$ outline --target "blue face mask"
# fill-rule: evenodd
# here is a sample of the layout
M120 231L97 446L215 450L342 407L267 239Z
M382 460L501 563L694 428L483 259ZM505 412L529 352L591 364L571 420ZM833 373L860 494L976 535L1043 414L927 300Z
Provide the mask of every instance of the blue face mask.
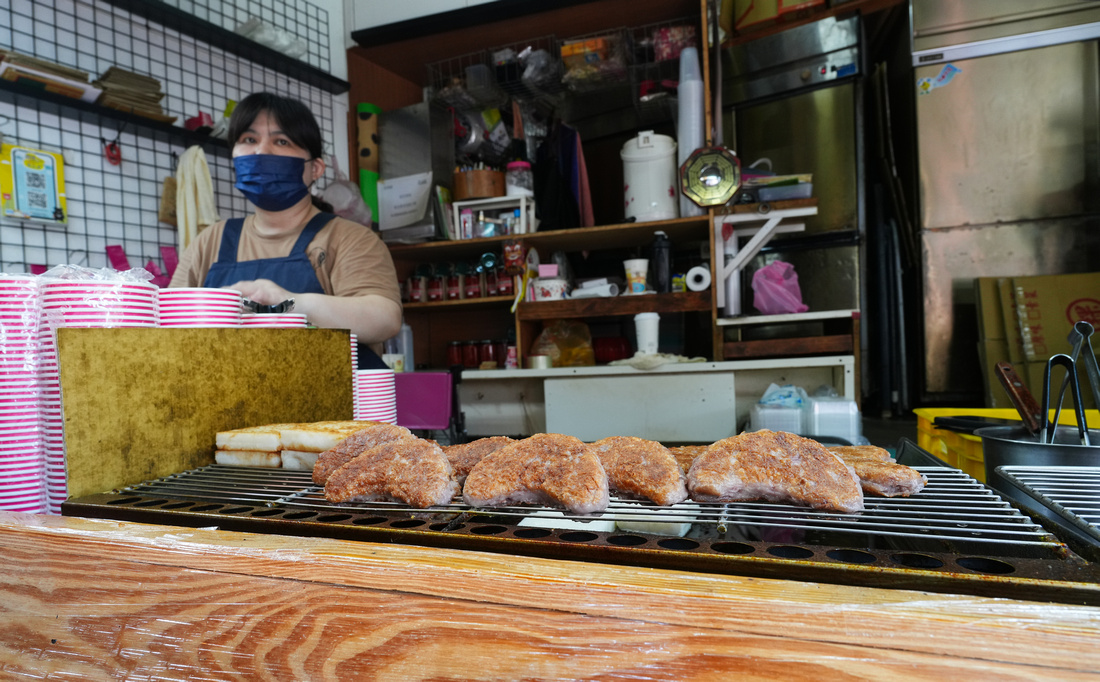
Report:
M265 154L255 154L235 157L233 161L236 174L235 187L244 194L247 199L260 209L268 211L279 211L287 209L302 200L308 193L308 189L303 180L305 159L299 157Z

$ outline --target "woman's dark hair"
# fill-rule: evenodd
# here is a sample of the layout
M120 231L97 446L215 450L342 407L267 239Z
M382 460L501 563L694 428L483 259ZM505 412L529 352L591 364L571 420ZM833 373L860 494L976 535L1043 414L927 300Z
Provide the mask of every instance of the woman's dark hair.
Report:
M323 146L320 128L312 112L300 101L271 93L262 92L249 95L236 105L230 118L228 130L228 140L231 148L235 145L240 137L249 127L261 112L266 111L275 121L284 134L295 144L308 152L312 158L321 158L323 154Z
M298 100L266 92L249 94L236 105L230 118L228 129L228 141L231 149L260 113L266 111L272 117L279 128L292 142L309 153L311 159L323 158L323 142L320 128L313 114L307 106ZM323 211L331 212L333 207L313 196L313 204Z

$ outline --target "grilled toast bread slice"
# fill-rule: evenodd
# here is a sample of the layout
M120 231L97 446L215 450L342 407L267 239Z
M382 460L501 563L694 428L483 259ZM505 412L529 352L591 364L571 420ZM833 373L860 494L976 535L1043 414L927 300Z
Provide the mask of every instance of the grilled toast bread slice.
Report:
M238 466L279 468L283 462L279 451L272 452L248 450L217 450L215 454L215 463L223 465Z
M277 452L282 449L280 433L280 429L301 426L298 424L283 423L277 424L258 425L217 432L216 437L216 449L221 450L240 450L270 452Z
M325 421L309 423L281 425L279 430L281 442L281 449L303 452L323 452L334 447L340 442L357 431L379 424L384 422L361 420L349 420L347 421Z

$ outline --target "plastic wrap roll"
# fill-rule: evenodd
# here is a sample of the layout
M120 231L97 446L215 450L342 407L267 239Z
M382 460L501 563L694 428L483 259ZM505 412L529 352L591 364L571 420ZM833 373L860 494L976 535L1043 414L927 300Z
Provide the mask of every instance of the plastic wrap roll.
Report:
M705 144L704 125L704 87L700 75L697 51L693 48L685 48L680 55L680 79L678 89L677 153L678 157L677 168L681 167L690 154ZM680 217L704 215L705 210L680 193L679 199Z
M379 154L378 115L382 113L379 106L368 103L358 103L357 108L357 136L358 160L360 191L366 204L370 207L375 223L379 214L377 187L379 176Z
M612 297L617 296L620 292L619 286L613 282L605 284L591 287L575 288L570 295L570 298L581 298Z
M685 279L685 285L689 290L698 292L704 291L710 287L711 281L711 275L709 269L702 266L697 266L690 269L687 273Z

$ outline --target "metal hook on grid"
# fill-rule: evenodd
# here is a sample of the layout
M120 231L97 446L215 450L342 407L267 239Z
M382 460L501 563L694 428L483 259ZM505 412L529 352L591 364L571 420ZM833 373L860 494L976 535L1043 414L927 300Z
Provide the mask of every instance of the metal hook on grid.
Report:
M67 262L72 265L83 266L86 264L88 255L86 251L77 250L73 250L68 253ZM74 255L80 254L80 260L74 260Z
M117 130L115 139L108 143L106 139L101 137L101 142L103 146L105 158L112 165L119 165L122 159L121 152L119 145L120 137L128 122L123 121Z
M4 134L2 127L10 123L15 123L14 119L6 115L0 114L0 143L3 143Z
M170 153L171 160L170 165L171 171L174 175L178 169L179 157L178 153L174 149Z

